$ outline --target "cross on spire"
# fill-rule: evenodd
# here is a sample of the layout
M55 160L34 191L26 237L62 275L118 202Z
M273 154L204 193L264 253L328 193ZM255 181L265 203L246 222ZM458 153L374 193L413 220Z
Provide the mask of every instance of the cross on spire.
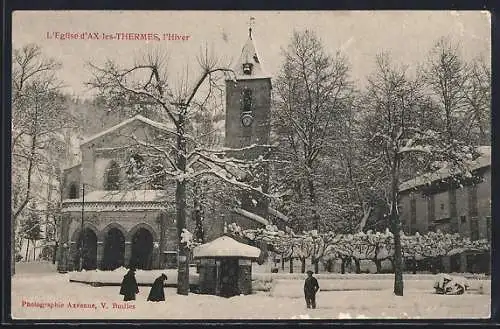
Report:
M249 20L249 24L248 22L249 28L249 38L252 39L252 28L255 22L255 17L250 17Z

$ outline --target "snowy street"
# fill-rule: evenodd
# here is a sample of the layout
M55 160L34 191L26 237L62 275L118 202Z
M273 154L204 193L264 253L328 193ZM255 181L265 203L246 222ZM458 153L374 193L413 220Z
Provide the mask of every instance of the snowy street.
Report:
M229 299L215 296L191 294L187 296L177 295L175 288L165 288L166 301L157 304L145 301L150 288L142 286L135 302L122 302L118 286L93 287L85 284L69 282L69 274L45 273L22 273L15 276L12 282L12 310L13 318L20 319L333 319L366 318L487 318L490 313L490 294L479 295L475 290L461 296L434 295L431 287L407 287L404 297L395 297L389 289L378 291L359 290L355 291L320 291L317 296L318 308L314 310L306 309L304 300L295 294L271 296L272 292L260 292L247 296L237 296ZM302 281L294 280L289 284L303 285Z

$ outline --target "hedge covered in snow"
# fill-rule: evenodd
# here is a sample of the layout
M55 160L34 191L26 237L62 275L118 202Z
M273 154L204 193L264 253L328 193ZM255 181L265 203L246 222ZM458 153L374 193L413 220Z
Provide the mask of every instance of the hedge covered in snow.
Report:
M227 226L227 232L257 245L263 242L271 247L273 251L285 258L297 258L303 261L307 259L325 262L329 260L346 259L380 261L391 258L394 254L394 235L388 229L384 232L361 232L354 234L342 234L331 231L323 233L314 230L297 234L288 228L285 232L270 224L264 228L242 230L237 224L233 223ZM455 255L467 251L485 252L490 250L490 243L485 239L473 241L457 233L451 234L438 231L425 234L406 235L401 231L401 238L403 257L418 260L434 257Z

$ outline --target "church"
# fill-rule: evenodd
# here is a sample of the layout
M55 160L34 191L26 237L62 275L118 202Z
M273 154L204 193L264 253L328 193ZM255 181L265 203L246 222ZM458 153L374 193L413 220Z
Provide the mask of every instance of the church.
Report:
M165 138L173 138L169 124L156 122L139 114L84 140L80 145L81 163L64 170L62 182L62 217L60 225L59 271L69 271L79 269L81 260L83 269L93 269L112 270L121 266L132 266L141 269L175 268L177 264L177 231L175 221L175 182L152 181L132 188L126 184L130 170L127 166L130 162L141 163L141 157L127 146L126 136L161 136ZM256 48L250 27L247 40L243 47L238 61L233 68L237 79L226 79L225 147L240 148L253 144L270 144L271 76L266 73ZM242 196L241 207L233 209L214 218L205 218L205 240L210 241L224 234L224 225L234 222L245 228L254 228L269 225L269 216L286 217L271 208L261 197L256 205L254 196ZM193 233L194 224L188 218L186 227ZM263 174L263 189L266 193L268 176Z

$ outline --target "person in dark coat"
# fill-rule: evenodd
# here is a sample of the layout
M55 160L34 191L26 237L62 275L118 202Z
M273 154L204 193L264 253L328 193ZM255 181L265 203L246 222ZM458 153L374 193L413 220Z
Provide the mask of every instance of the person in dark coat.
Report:
M121 284L120 293L120 294L124 296L124 301L128 301L137 299L136 298L136 294L139 293L138 285L135 276L135 270L134 268L130 268L126 275L125 275Z
M162 274L157 278L156 278L151 288L150 292L148 296L147 301L156 301L154 302L161 301L165 301L164 287L164 283L167 279L167 275L166 274Z
M304 293L307 306L307 308L311 308L311 306L314 310L316 307L316 299L315 299L317 291L319 290L319 285L317 279L313 276L313 272L310 270L306 272L308 276L305 280L304 287Z

